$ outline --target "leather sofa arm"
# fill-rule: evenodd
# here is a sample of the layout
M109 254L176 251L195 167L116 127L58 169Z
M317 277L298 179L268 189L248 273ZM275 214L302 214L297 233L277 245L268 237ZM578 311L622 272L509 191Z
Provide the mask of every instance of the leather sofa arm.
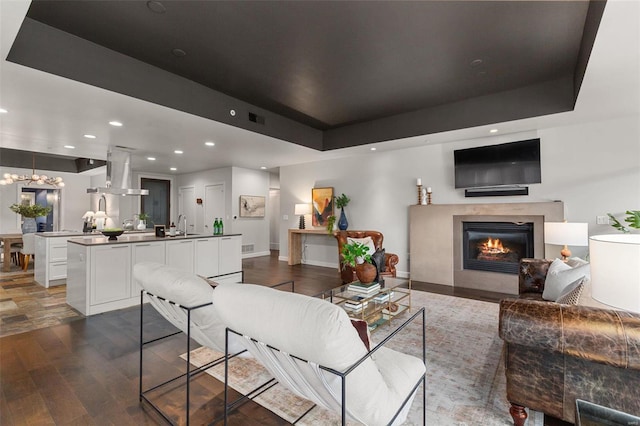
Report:
M555 303L523 299L505 299L500 302L499 335L507 343L561 353L565 355L622 368L640 369L640 315L630 312L571 305L563 305Z
M385 253L385 272L389 272L393 274L394 278L396 275L396 265L397 265L399 261L399 257L395 254L391 253Z

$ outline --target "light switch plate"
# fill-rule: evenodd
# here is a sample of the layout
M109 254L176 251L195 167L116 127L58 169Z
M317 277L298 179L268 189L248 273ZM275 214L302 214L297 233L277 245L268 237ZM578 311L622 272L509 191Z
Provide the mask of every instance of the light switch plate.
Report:
M596 219L596 224L607 225L609 224L609 217L607 216L597 216Z
M283 215L283 220L288 220L288 215L284 214L286 215Z

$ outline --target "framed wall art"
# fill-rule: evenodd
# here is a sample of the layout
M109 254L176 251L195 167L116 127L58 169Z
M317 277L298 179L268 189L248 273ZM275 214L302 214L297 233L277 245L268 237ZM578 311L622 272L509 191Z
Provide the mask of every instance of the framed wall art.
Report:
M240 202L239 217L265 217L265 196L258 196L240 195Z
M334 216L334 208L333 187L327 187L323 188L312 188L312 226L316 227L326 226L329 216Z

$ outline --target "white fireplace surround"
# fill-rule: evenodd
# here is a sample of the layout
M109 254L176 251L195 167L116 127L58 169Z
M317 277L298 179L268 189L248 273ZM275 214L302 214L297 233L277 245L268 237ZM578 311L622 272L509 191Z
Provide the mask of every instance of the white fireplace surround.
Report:
M545 221L563 221L564 207L562 202L540 202L535 203L458 204L415 206L410 206L410 275L412 280L430 283L476 289L509 294L518 294L518 275L472 270L464 270L462 266L462 222L532 222L534 226L534 258L545 258L543 229Z

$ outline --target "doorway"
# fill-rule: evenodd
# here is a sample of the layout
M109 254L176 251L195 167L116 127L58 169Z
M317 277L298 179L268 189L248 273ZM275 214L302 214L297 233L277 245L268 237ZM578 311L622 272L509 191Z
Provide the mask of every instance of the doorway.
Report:
M23 185L20 189L20 198L19 203L29 205L36 204L52 208L48 215L36 218L37 228L37 232L50 232L59 230L61 217L60 210L60 189L46 188L35 188Z
M195 229L194 225L196 218L195 188L192 186L187 187L180 187L178 190L178 221L176 224L177 228L183 230L185 221L186 219L187 227L186 233L193 233Z
M153 228L154 225L164 225L168 228L170 225L170 196L171 182L167 180L142 177L140 181L141 188L149 190L149 195L142 197L141 208L141 212L150 216L147 222L147 228Z
M204 216L203 220L204 226L204 233L212 235L214 231L213 227L214 219L218 218L223 220L223 225L228 225L225 223L225 209L224 186L223 182L218 184L205 185L204 212ZM230 226L225 226L226 232L230 232Z

